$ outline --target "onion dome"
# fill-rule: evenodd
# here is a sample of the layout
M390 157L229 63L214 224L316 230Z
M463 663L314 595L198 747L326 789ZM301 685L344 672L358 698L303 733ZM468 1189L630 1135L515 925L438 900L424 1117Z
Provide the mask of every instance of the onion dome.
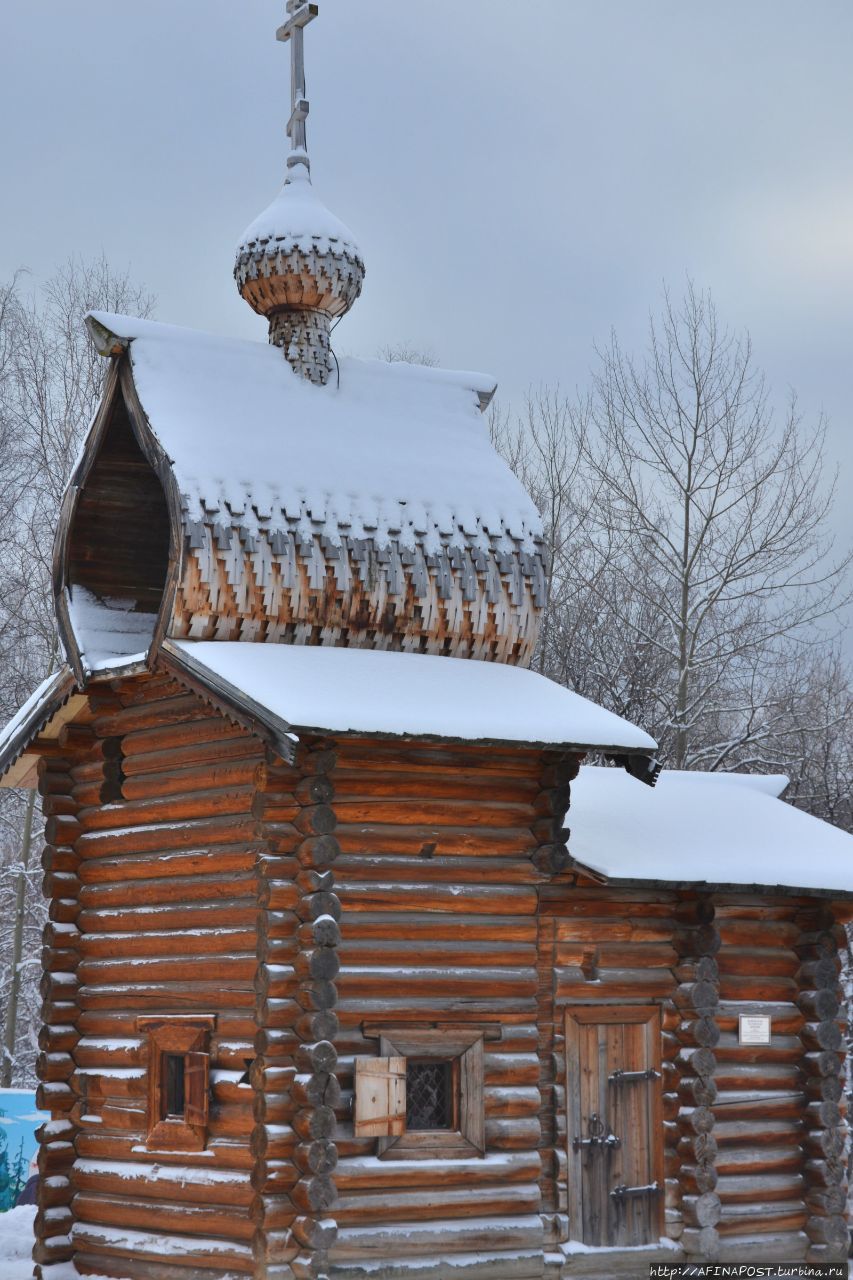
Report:
M313 382L326 383L331 369L330 323L347 313L360 294L365 271L362 256L349 229L323 205L314 190L307 164L292 164L283 188L271 205L248 226L237 249L235 276L241 295L256 312L269 318L271 342L281 347L290 365Z
M291 42L291 114L287 130L291 143L286 181L276 200L245 230L237 249L235 277L241 295L257 313L268 317L270 342L280 347L293 369L314 383L325 384L331 374L332 358L330 339L332 322L347 313L359 296L365 272L363 259L350 231L320 201L312 187L306 139L306 122L309 110L305 85L304 56L304 27L317 16L318 5L288 0L288 18L277 34L279 40Z

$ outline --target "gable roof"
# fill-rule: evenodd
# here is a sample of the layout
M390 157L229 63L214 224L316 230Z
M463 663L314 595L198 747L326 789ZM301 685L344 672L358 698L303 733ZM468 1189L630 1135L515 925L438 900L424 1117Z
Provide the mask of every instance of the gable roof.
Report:
M583 766L572 788L570 851L575 861L615 882L657 882L673 885L709 884L726 886L797 889L853 893L853 836L776 798L788 781L781 775L770 776L662 770L654 791L637 784L620 769Z
M83 700L74 696L76 688L75 678L70 668L65 666L43 680L8 723L0 729L0 779L4 779L2 786L9 787L35 784L31 774L38 760L25 758L27 750L35 738L47 729L54 738L66 720L71 719ZM60 717L60 712L72 703L66 717ZM61 723L52 725L56 719Z

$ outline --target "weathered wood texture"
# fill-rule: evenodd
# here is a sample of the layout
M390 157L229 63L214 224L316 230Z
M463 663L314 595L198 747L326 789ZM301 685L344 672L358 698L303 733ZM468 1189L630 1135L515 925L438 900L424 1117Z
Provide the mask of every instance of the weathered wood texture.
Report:
M259 857L264 835L252 812L262 745L171 682L158 677L144 677L92 691L92 743L77 743L60 778L53 759L41 774L49 838L54 844L45 886L52 899L48 962L64 966L46 974L41 1099L54 1113L43 1155L68 1183L67 1218L37 1221L37 1257L42 1262L59 1260L58 1229L90 1271L125 1277L130 1257L149 1271L255 1275L258 1198L252 1179L251 1143L257 1090L239 1083L254 1052ZM205 1151L150 1151L147 1146L147 1036L136 1027L139 1014L216 1014L216 1028L210 1039L211 1097L208 1139Z
M557 1080L553 1090L554 1136L542 1154L550 1185L546 1194L555 1211L554 1230L558 1235L582 1236L576 1222L560 1227L569 1208L568 1150L573 1136L567 1126L565 1012L580 1007L661 1004L663 1019L661 1051L663 1135L659 1136L666 1179L665 1232L673 1238L681 1235L680 1194L677 1181L679 1100L673 1085L681 1044L675 1032L681 1019L672 1016L671 1005L678 982L675 972L679 959L673 938L680 927L678 894L659 891L608 889L568 873L541 889L540 939L550 958L542 957L543 970L551 969L551 990L548 1001L540 997L541 1049L544 1073L550 1055Z
M163 487L135 440L122 396L117 394L112 399L111 420L78 500L67 542L67 583L84 587L97 596L117 597L135 601L136 610L157 614L167 578L170 533L169 518Z
M591 887L568 876L541 890L544 904L539 936L553 952L554 1060L559 1075L565 1063L559 1016L562 1008L655 999L663 1011L664 1152L666 1175L666 1232L691 1255L728 1260L746 1258L831 1259L846 1248L840 1222L844 1172L842 1153L844 1135L839 1074L842 1059L837 981L839 933L828 907L805 899L718 895L714 898ZM738 1014L766 1014L773 1020L770 1046L739 1045ZM567 1208L565 1109L557 1099L556 1209ZM540 999L541 1020L548 1006Z
M540 752L356 740L302 742L292 766L164 673L89 688L89 724L67 726L39 769L48 843L43 856L51 920L46 932L40 1097L53 1116L41 1135L36 1257L39 1265L74 1260L82 1272L151 1280L213 1280L243 1274L273 1280L351 1276L381 1260L404 1259L427 1277L440 1275L441 1257L478 1254L494 1275L540 1277L558 1242L570 1237L565 1011L582 1024L597 1009L659 1010L662 1121L658 1129L667 1234L694 1257L832 1260L842 1254L844 1182L837 954L840 936L830 908L807 900L602 887L567 863L563 822L577 760ZM354 1137L352 1118L353 1058L380 1055L382 1040L414 1045L424 1029L482 1037L485 1156L463 1148L435 1161L424 1148L379 1152L376 1139ZM147 1147L147 1046L139 1015L212 1014L210 1127L205 1151L152 1151ZM771 1014L771 1046L739 1046L737 1016Z
M843 1262L849 1249L849 1230L846 1217L847 1195L845 1132L846 1118L843 1109L843 1038L840 1025L842 1002L839 980L840 965L839 948L847 945L845 934L828 905L814 904L799 911L793 921L799 931L792 944L798 963L795 978L798 987L796 1002L804 1020L798 1035L804 1052L799 1062L799 1079L805 1095L803 1146L806 1159L801 1173L806 1215L804 1229L809 1242L806 1258L810 1262Z
M259 968L256 986L255 1015L257 1026L253 1072L256 1087L255 1124L251 1140L258 1233L256 1237L257 1274L283 1280L290 1275L302 1280L326 1275L329 1249L336 1236L336 1223L332 1215L336 1194L333 1173L338 1159L334 1142L335 1108L339 1101L335 1040L338 1028L335 1014L340 904L334 892L334 866L339 854L331 806L335 753L319 742L302 745L293 768L280 763L260 770L253 806L267 848L260 864Z
M341 1100L338 1130L338 1240L332 1251L333 1276L345 1277L369 1259L405 1259L438 1276L441 1256L483 1252L492 1258L493 1275L541 1276L543 1233L540 1183L541 1099L537 1030L537 885L543 878L530 860L563 816L547 797L540 753L340 740L334 774L336 835L341 851L335 870L344 915L338 1003ZM437 1033L483 1029L484 1042L485 1157L469 1153L439 1161L422 1159L429 1151L408 1151L397 1159L393 1146L379 1159L376 1139L354 1137L351 1108L354 1057L379 1055L381 1028L392 1043L405 1042L406 1029L434 1027Z
M419 542L407 547L402 537L382 547L369 538L355 539L342 532L334 542L320 530L309 537L300 532L300 513L271 513L255 533L243 528L242 513L222 511L208 522L190 525L184 572L168 633L178 638L295 642L444 654L528 665L535 646L545 589L541 557L517 551L510 555L485 545L483 533L469 538L461 530L447 531L440 554L429 554Z
M56 841L43 848L44 890L50 900L50 919L43 932L42 1027L39 1042L37 1105L52 1117L37 1131L39 1183L33 1255L39 1280L42 1266L69 1262L74 1254L68 1232L72 1218L74 1145L78 1127L71 1079L74 1071L73 1053L80 1036L80 1019L77 998L80 937L76 922L79 909L76 900L78 859L72 844ZM72 756L43 758L38 763L39 786L44 805L57 808L74 821L77 812L70 769ZM78 749L91 755L92 738L88 736Z
M723 1209L719 1225L719 1257L726 1261L760 1255L761 1238L770 1234L785 1236L786 1258L803 1259L807 1249L802 1146L807 1105L801 1074L802 1046L798 1035L804 1019L797 1005L797 902L739 895L717 898L715 923L720 935L718 1024L720 1035L716 1050L716 1096L713 1103L717 1147L717 1192ZM762 1014L771 1018L772 1034L770 1046L740 1045L737 1020L741 1014Z
M670 1222L686 1254L714 1261L720 1250L717 1228L721 1217L721 1203L717 1192L716 1147L712 1106L717 1094L715 1048L719 1035L716 1017L719 1004L719 969L717 959L721 944L714 903L706 895L678 903L673 943L677 959L672 974L678 983L665 1007L679 1050L669 1071L670 1101L674 1113L678 1145L677 1179L668 1182Z

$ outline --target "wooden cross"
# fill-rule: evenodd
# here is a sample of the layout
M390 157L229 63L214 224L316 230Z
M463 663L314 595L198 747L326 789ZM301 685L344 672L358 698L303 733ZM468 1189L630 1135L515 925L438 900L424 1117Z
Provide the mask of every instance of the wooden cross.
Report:
M309 105L306 95L304 52L304 28L318 15L319 5L314 3L305 3L301 0L287 0L288 19L277 31L277 39L284 42L291 41L291 114L286 131L290 138L292 154L288 161L288 168L301 163L310 171L310 165L307 155L306 121L309 111Z

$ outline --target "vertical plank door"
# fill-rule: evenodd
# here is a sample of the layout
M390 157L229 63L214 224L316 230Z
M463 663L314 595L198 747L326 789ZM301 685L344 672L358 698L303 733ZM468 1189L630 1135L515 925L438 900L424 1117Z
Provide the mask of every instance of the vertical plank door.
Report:
M634 1247L658 1241L663 1231L663 1143L660 1070L661 1017L657 1006L575 1006L566 1011L568 1189L571 1238L591 1246Z

